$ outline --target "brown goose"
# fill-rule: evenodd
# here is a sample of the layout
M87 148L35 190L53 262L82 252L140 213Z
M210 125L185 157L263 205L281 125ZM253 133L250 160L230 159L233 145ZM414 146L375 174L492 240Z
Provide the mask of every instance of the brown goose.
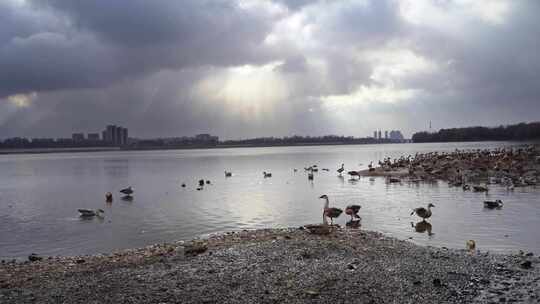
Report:
M415 213L425 221L425 219L430 218L432 214L431 207L435 207L435 205L431 204L428 204L427 209L423 207L415 208L411 214L410 215L416 214Z
M333 223L333 218L337 218L344 211L341 209L337 208L329 207L329 200L327 195L323 195L319 198L325 200L325 203L323 209L323 222L327 224L326 217L329 217L331 221L331 226Z

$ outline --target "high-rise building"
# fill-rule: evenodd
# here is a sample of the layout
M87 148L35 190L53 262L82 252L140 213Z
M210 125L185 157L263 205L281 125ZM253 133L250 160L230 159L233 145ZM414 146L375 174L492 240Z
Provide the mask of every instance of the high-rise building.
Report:
M127 128L123 128L122 131L122 143L123 145L127 145L128 143L128 130Z
M385 139L388 139L388 131L385 131Z
M127 143L128 134L128 130L129 129L114 125L108 125L104 131L102 132L103 136L103 140L108 143L119 146L128 144Z
M382 135L381 137L382 133L380 129L378 132L378 139L382 139Z
M377 131L374 131L373 134L373 138L376 139L377 139Z

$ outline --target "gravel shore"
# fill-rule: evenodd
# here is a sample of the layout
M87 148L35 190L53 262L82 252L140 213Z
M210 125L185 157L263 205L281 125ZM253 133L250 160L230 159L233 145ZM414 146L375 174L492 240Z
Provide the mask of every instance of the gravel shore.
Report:
M503 255L425 247L383 236L379 233L337 228L332 234L323 236L313 235L303 229L275 229L237 232L212 236L207 239L157 245L105 255L77 257L56 257L23 263L4 262L0 267L0 303L331 303L480 303L503 302L538 303L540 298L540 283L539 258L529 254Z

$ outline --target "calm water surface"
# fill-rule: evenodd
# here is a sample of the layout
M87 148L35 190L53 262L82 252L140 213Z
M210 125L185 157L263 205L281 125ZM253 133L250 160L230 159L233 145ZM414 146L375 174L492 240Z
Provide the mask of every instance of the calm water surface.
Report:
M480 249L504 251L521 249L540 253L540 243L536 234L540 227L540 201L538 188L519 188L512 192L493 186L488 196L480 193L464 192L459 188L450 188L443 181L436 184L386 184L383 178L372 180L365 178L355 182L337 177L336 169L344 162L347 170L365 169L370 161L429 151L451 151L455 149L495 148L512 143L422 144L253 148L198 150L71 153L0 156L0 257L22 257L34 252L44 255L66 255L99 253L194 237L222 231L271 227L287 227L320 222L323 202L317 197L327 193L333 206L343 208L349 203L361 204L362 229L376 230L401 239L412 237L415 242L428 245L464 248L465 240L474 239ZM433 235L415 232L411 224L420 220L410 214L412 208L425 205L430 202L436 205L431 221ZM105 219L84 220L78 217L77 208L105 209ZM311 183L302 168L316 163L321 168L329 168L330 172L320 171ZM118 190L129 185L135 188L135 198L132 202L121 201ZM484 210L484 199L502 199L505 204L502 210ZM201 191L196 190L198 180L204 178L213 182ZM116 196L112 204L104 203L104 195L109 190ZM262 171L272 172L273 178L263 179ZM235 176L225 179L224 170L231 170ZM344 226L347 217L343 215L336 222ZM187 183L187 188L181 188L180 183Z

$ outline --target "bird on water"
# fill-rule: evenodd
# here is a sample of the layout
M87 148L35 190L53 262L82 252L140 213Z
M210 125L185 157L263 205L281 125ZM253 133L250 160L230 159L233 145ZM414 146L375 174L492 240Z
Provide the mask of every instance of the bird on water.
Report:
M429 204L428 204L427 208L422 207L416 208L415 208L411 214L411 215L415 214L415 213L425 221L425 219L429 218L433 215L432 214L431 208L436 206L431 203Z
M329 199L327 195L324 195L320 196L320 199L324 199L325 201L323 209L323 223L327 223L326 217L330 218L331 222L331 225L333 225L333 218L336 218L340 216L343 211L342 209L331 207L329 207Z
M338 175L342 175L342 173L343 173L345 169L344 170L344 165L343 163L339 169L337 169L337 172L340 174Z
M95 210L89 209L78 209L79 214L80 212L80 217L86 217L84 218L94 217L96 216L101 217L104 212L104 210L100 209Z
M126 188L120 190L120 193L122 193L126 195L131 195L135 192L134 191L133 187L130 186Z

